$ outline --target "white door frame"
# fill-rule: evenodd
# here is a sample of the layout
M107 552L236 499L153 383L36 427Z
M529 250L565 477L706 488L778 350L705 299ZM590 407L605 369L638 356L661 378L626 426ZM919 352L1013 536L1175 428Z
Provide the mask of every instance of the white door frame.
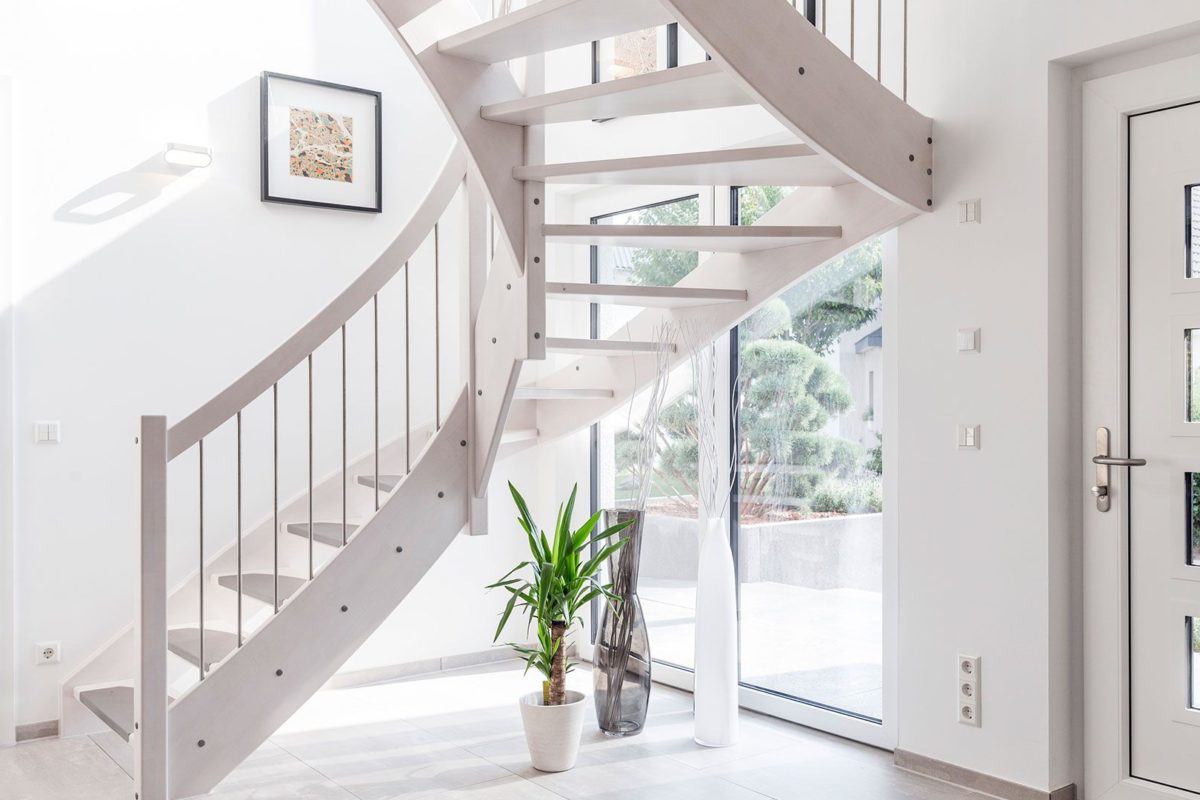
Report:
M1127 243L1128 117L1200 100L1200 54L1084 81L1081 88L1081 171L1082 401L1081 464L1090 465L1097 426L1111 429L1111 453L1128 456L1128 328L1127 305L1128 249ZM1083 576L1084 786L1088 800L1162 800L1200 796L1130 776L1129 699L1128 469L1112 469L1112 511L1100 514L1088 491L1094 474L1090 468L1084 468L1084 483L1077 488L1083 503L1082 572Z
M15 369L14 362L15 302L13 286L12 235L12 134L11 125L13 101L12 78L0 75L0 747L14 745L16 724L15 657L15 492Z

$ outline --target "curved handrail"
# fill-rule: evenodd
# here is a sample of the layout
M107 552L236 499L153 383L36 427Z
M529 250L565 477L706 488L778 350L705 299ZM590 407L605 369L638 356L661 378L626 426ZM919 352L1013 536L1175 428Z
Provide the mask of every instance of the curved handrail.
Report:
M461 147L456 146L450 153L436 182L402 231L362 275L298 331L258 364L209 401L171 427L168 432L168 460L177 457L228 420L269 389L338 330L395 276L427 237L444 212L466 176L467 162Z

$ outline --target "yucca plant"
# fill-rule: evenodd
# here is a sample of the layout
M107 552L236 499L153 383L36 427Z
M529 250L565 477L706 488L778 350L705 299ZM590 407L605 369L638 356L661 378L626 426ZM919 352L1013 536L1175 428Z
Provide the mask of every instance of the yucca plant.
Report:
M509 488L518 511L518 522L526 534L532 558L519 564L488 588L502 588L510 594L493 639L497 642L514 611L518 609L528 617L528 630L536 632L536 642L531 646L508 643L526 661L526 672L534 668L544 677L543 694L545 705L563 705L566 701L565 675L574 667L566 655L564 640L571 626L582 619L579 612L594 600L601 597L607 602L619 602L610 585L601 583L600 572L604 561L623 545L625 541L605 542L628 526L632 521L613 526L593 536L602 513L597 512L575 531L570 528L578 487L576 483L565 506L560 505L552 539L536 525L525 499L510 481ZM594 556L587 557L593 544L602 545Z

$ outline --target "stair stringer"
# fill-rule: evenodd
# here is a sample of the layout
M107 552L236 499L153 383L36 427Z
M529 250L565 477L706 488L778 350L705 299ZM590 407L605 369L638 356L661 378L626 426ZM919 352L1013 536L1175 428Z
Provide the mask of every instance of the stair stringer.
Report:
M609 338L620 341L657 341L655 327L666 321L691 325L700 339L715 339L816 268L866 240L894 228L916 215L912 210L900 206L860 183L830 188L799 189L762 217L761 224L785 224L797 220L837 221L842 224L843 238L743 254L725 253L709 257L676 285L724 289L746 289L747 300L693 308L645 309ZM541 443L579 431L603 418L652 381L656 371L656 355L642 354L622 357L587 357L571 362L534 385L558 388L601 388L614 390L612 398L564 401L537 401L536 425ZM686 345L683 341L669 360L672 368L689 357Z
M438 41L481 22L468 0L454 0L432 3L428 0L366 0L382 18L426 84L468 154L473 175L480 181L496 219L503 243L518 266L526 263L524 184L512 178L513 168L525 165L525 130L520 127L483 119L479 111L484 105L521 98L523 94L507 64L487 65L443 54L438 50Z
M361 645L381 625L444 552L468 521L467 395L464 389L438 432L415 463L412 471L373 517L314 580L301 589L271 621L247 640L243 647L170 707L168 721L169 796L176 799L209 792L313 695Z
M858 180L915 211L928 211L933 205L933 176L932 120L919 113L854 62L789 4L773 0L660 0L684 27L749 95L806 143Z

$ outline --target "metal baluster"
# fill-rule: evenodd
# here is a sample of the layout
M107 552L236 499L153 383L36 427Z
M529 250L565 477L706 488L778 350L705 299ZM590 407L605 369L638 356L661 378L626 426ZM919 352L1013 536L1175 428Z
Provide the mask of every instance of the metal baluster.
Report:
M314 463L313 452L313 361L311 352L307 357L308 373L308 521L308 576L310 581L314 576L314 537L313 490Z
M855 59L855 19L856 17L855 0L850 0L850 35L849 56L853 62Z
M882 26L883 22L882 11L882 0L877 0L877 47L876 49L877 63L876 75L877 81L882 82Z
M404 311L405 329L405 382L405 463L406 476L411 470L411 427L410 404L410 360L409 327L409 263L406 261L404 270L405 274L405 307Z
M903 5L903 38L902 42L903 56L902 99L907 103L908 77L908 0L904 0Z
M827 0L821 0L821 31L822 35L826 35L826 12Z
M379 374L379 345L378 322L378 294L373 296L374 322L374 507L377 512L380 506L379 499Z
M237 479L236 510L237 541L236 546L237 574L237 647L241 647L243 643L243 612L242 579L243 573L242 548L242 411L236 413L236 475Z
M278 387L277 383L272 386L273 418L273 599L273 608L275 614L279 612L279 549L278 488Z
M435 430L440 430L441 419L440 414L440 297L439 274L440 263L439 254L439 223L434 224L434 306L435 318L434 331L435 353Z
M347 409L347 377L346 354L346 327L344 323L341 328L342 362L342 480L341 484L342 492L342 545L347 544Z
M200 680L205 679L204 652L204 638L205 582L204 567L205 563L204 552L204 440L200 439L198 443L199 461L198 475L199 479L199 613L199 664Z

